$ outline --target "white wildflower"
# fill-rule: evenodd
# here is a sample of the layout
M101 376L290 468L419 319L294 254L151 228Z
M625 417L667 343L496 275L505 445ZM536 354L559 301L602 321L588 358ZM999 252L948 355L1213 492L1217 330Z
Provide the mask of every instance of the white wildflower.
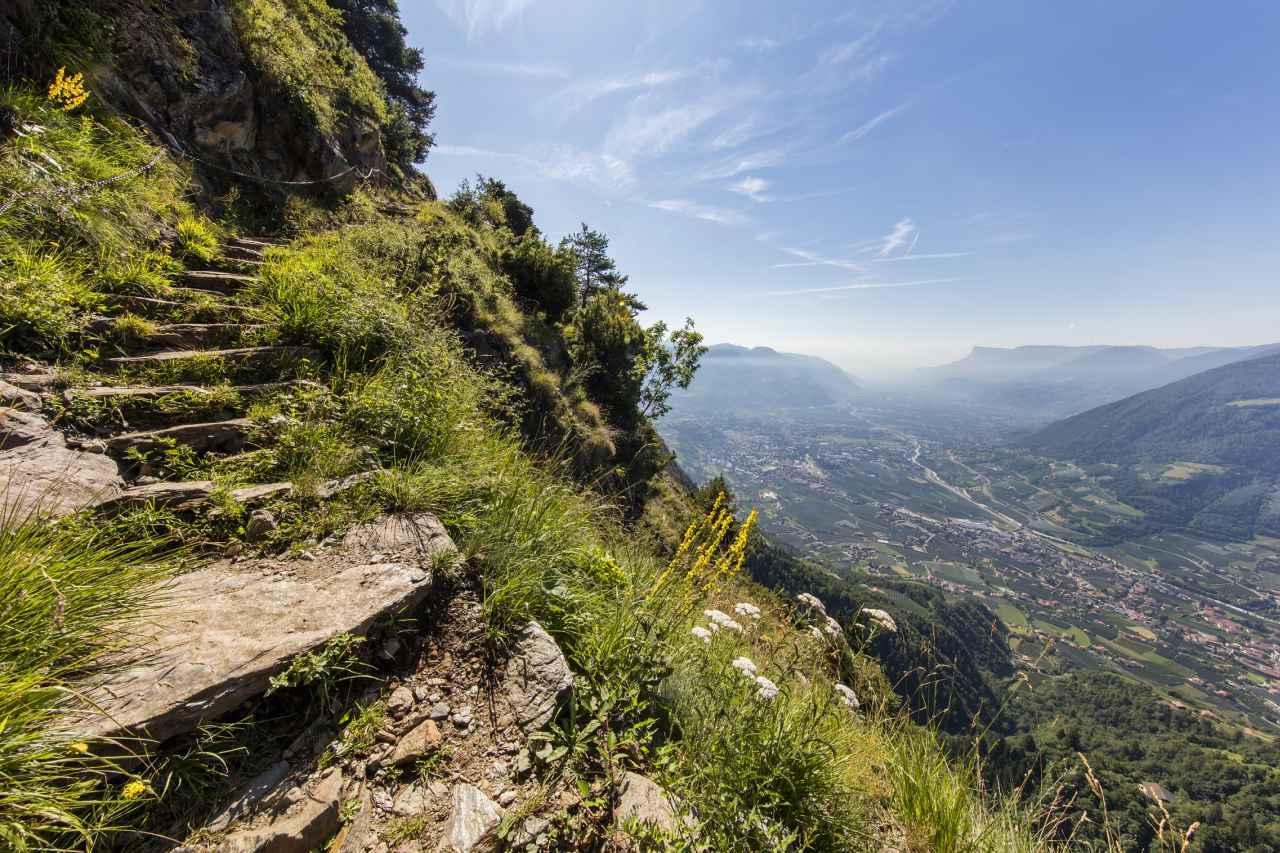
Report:
M797 602L808 608L816 611L824 615L826 614L825 607L821 601L813 595L809 593L801 593L796 598Z
M737 615L747 617L757 621L761 616L761 611L756 605L746 602L735 603L734 611Z
M757 672L757 668L753 661L745 657L738 657L731 662L731 666L749 678L754 678Z
M860 703L854 691L846 685L837 683L834 688L841 698L842 702L847 706L855 709L860 707Z
M814 626L810 626L809 630L811 634L816 640L821 641L825 639L824 635L821 630Z
M742 633L742 627L739 623L722 611L714 609L704 610L704 614L711 622L710 626L712 631L717 631L722 628Z
M834 639L839 639L842 635L842 630L840 624L834 619L828 616L826 618L822 629L826 634Z
M754 680L758 686L758 695L765 700L772 700L780 693L779 688L769 679L763 676L757 675Z
M897 628L896 623L886 611L878 609L863 608L861 612L867 616L869 620L882 629L891 633L897 633Z
M697 626L690 629L693 636L705 643L710 643L712 638L712 632L705 627Z

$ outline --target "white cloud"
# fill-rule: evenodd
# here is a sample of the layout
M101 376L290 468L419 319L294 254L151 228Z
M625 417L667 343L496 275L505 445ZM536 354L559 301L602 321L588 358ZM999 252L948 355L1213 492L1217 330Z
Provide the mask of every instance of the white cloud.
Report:
M746 216L737 211L704 205L688 199L675 198L651 202L649 207L723 225L738 225L745 224L750 221Z
M890 262L911 261L945 259L968 257L975 255L975 252L965 251L958 252L933 253L925 254L910 254L893 257L878 257L874 260L879 263Z
M781 46L781 42L774 38L759 36L749 36L742 39L738 42L739 47L749 51L765 53L772 51Z
M662 69L631 75L584 81L570 85L558 93L555 98L571 110L580 109L601 98L618 93L662 87L691 77L695 72L690 69Z
M870 30L858 39L842 44L832 46L822 53L820 57L820 62L830 65L844 64L864 54L877 37L883 28L883 20L872 26Z
M469 40L490 31L494 32L502 30L532 4L535 0L436 0L437 6L461 28L466 32Z
M825 257L817 253L803 249L787 247L783 247L781 251L803 260L799 262L793 262L774 264L775 269L804 267L821 266L829 266L856 272L862 272L866 269L862 265L850 260Z
M546 179L581 185L608 192L621 192L633 186L636 181L629 162L615 156L585 151L568 145L560 145L529 153L504 152L470 146L438 145L432 149L432 156L449 156L504 160L522 166L530 172Z
M768 292L764 295L783 296L832 293L868 289L901 288L949 283L962 280L958 277L952 277L900 282L860 282L830 287Z
M771 183L761 177L747 176L740 181L727 187L730 191L744 195L756 202L766 202L771 199L765 194Z
M695 176L697 180L717 180L734 177L742 173L777 166L783 162L787 152L781 148L774 148L726 158L702 168Z
M720 113L725 106L716 100L702 103L677 107L655 112L634 112L610 130L605 140L605 149L620 157L652 156L667 152L671 147Z
M838 139L841 144L860 140L873 131L877 126L907 110L910 104L902 104L879 114L857 128L846 133Z
M555 79L565 79L570 76L568 71L557 65L534 63L517 63L495 62L454 57L434 57L429 60L430 65L478 73L521 77Z
M913 221L909 218L904 217L895 224L892 231L883 238L877 252L877 258L887 258L895 251L905 245L914 234L918 240L918 231Z

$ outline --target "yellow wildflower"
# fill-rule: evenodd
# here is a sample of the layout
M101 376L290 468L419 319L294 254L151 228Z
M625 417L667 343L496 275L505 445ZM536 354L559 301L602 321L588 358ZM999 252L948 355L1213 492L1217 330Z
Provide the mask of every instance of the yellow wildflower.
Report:
M89 752L89 745L83 741L78 741L70 744L70 749L75 752L85 754Z
M149 786L143 781L135 779L129 782L122 788L121 793L122 798L126 800L133 800L138 799L151 793Z
M82 73L78 73L68 76L64 67L58 69L54 80L51 84L48 91L48 98L60 106L64 111L69 112L82 105L90 95L84 86Z

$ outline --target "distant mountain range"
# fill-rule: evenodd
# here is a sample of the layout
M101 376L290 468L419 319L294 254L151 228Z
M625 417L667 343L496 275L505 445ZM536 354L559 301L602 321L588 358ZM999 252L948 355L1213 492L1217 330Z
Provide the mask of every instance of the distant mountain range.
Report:
M709 348L690 388L673 396L673 410L685 414L708 410L727 411L826 406L850 400L861 391L857 381L834 364L817 357L782 352L766 347L748 348L731 344L717 344Z
M1227 348L1200 347L1168 349L1140 346L1099 346L1083 347L1029 346L1014 348L975 347L969 355L955 363L918 370L914 379L935 394L1048 419L1080 412L1228 364L1280 351L1280 344L1251 347Z
M1092 465L1116 466L1107 476L1122 499L1144 511L1150 524L1189 527L1211 535L1245 539L1257 534L1280 535L1280 350L1200 372L1192 376L1062 420L1023 438L1018 444L1037 454ZM1211 363L1221 352L1186 358L1197 364ZM1152 465L1177 465L1161 474Z

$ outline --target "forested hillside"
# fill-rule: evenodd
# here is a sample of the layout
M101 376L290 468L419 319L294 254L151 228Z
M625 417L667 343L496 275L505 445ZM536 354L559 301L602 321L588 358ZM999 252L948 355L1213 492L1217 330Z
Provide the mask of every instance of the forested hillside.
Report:
M925 648L937 637L924 623L949 607L908 590L876 609L841 601L836 622L817 598L775 594L744 574L755 517L687 490L650 423L695 373L704 350L695 328L641 323L642 301L610 256L607 236L586 226L553 244L534 223L534 210L501 180L479 176L443 202L414 165L430 147L433 98L415 82L423 57L406 45L393 2L214 0L197 8L139 0L3 4L8 84L0 95L0 349L5 514L0 529L0 844L15 850L618 850L1037 850L1054 848L1057 815L984 785L971 762L949 760L936 731L899 712L877 656L892 670L900 614L905 644ZM998 668L1002 635L953 634L938 645L959 666ZM965 714L987 701L965 693Z

